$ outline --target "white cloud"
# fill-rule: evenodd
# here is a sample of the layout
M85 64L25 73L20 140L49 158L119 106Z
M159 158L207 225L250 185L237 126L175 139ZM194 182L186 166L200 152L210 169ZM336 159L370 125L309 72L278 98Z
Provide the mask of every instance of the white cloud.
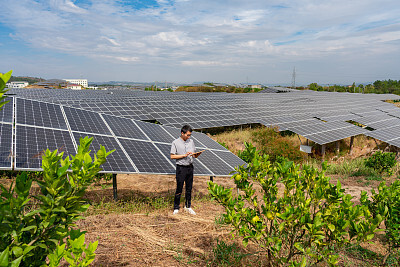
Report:
M191 66L191 71L196 71L195 67L212 66L214 70L219 66L223 77L229 77L228 66L242 68L242 72L257 72L263 68L268 68L280 77L286 72L279 68L292 69L294 64L299 69L320 64L341 64L350 58L358 63L357 68L372 57L381 58L389 62L399 59L400 21L398 16L400 6L396 0L371 1L356 1L335 0L327 2L312 0L290 1L267 1L200 1L180 0L176 1L158 0L158 6L149 8L132 5L122 5L130 1L104 0L90 0L77 2L72 0L19 0L7 2L0 16L0 23L11 29L12 39L42 52L96 59L96 64L118 62L136 64L142 68L144 66L164 68L171 73L170 66ZM388 68L398 64L393 63L377 68L376 72L383 72ZM123 64L120 71L124 73L127 64ZM2 41L2 50L7 42ZM204 76L204 67L199 73ZM238 78L232 74L232 79Z
M87 11L77 6L70 0L50 0L50 5L54 8L67 12L75 13L80 14L86 14L87 12Z
M196 61L183 61L180 63L184 66L237 66L240 64L236 62L237 63L232 62L232 63L227 62L215 61L203 61L200 60Z

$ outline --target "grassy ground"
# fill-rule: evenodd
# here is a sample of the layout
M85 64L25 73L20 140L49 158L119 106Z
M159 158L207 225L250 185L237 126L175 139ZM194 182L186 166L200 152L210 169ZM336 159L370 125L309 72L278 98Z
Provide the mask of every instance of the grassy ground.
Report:
M265 253L256 245L251 243L246 247L242 245L240 237L232 236L230 227L224 224L222 217L223 209L208 196L207 185L208 177L195 177L192 205L197 214L195 217L181 211L177 216L172 215L173 198L175 186L175 177L168 175L118 175L118 191L119 201L114 201L111 181L102 181L90 187L85 196L92 205L85 214L86 218L79 221L77 227L86 231L87 241L91 242L98 240L99 244L93 266L265 266ZM348 194L353 195L356 202L362 191L369 191L383 181L389 183L400 177L400 168L397 164L391 177L381 177L364 166L364 158L378 148L374 140L364 137L356 137L352 154L349 154L349 138L340 142L340 152L336 153L336 145L328 146L326 157L330 165L326 173L334 184L339 179ZM359 246L350 246L340 254L340 266L381 266L388 247L383 233L378 233L370 243L364 243ZM225 145L235 153L244 149L243 143L253 139L255 128L245 130L236 130L211 137ZM315 149L312 156L305 155L304 163L320 167L321 160L317 145L313 144ZM230 188L235 188L233 181L228 178L216 177L214 181ZM399 266L399 252L388 259L388 266ZM297 136L286 136L288 142L300 144ZM11 183L11 179L0 179L0 183L7 185ZM306 140L300 139L303 144Z
M100 185L92 187L86 196L90 201L92 205L85 215L86 219L80 221L77 226L87 231L87 240L92 241L99 240L99 245L94 266L243 266L265 266L265 254L259 247L252 243L246 247L242 245L240 237L232 237L229 226L224 224L222 217L223 208L209 198L206 187L209 177L195 177L193 207L198 215L192 216L182 211L177 215L172 215L173 193L170 189L170 185L174 182L174 176L150 175L118 175L119 201L115 203L112 199L112 188ZM383 233L378 233L371 243L364 243L359 246L350 246L340 253L340 266L380 266L387 249ZM370 190L373 186L355 185L349 184L344 187L348 193L356 195L362 190ZM234 188L232 179L217 177L215 181L227 187ZM397 266L394 257L390 266ZM343 181L352 181L351 176ZM339 176L335 175L336 179L343 179ZM142 187L146 182L148 187ZM349 190L355 187L358 190Z

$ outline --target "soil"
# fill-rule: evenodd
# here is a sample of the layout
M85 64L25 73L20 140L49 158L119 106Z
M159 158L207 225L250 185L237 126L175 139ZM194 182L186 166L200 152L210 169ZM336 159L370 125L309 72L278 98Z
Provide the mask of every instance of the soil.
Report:
M99 241L95 260L91 266L217 266L217 250L218 244L226 244L230 249L230 262L240 259L240 255L248 255L237 266L265 266L265 256L256 245L251 243L246 247L242 246L240 237L232 237L230 227L219 223L223 208L208 197L207 184L210 177L199 176L194 179L192 207L197 214L190 215L182 210L176 215L172 215L172 206L175 187L175 176L167 175L121 174L117 176L119 206L129 205L132 198L142 199L148 197L153 199L162 198L167 199L163 207L141 211L135 210L120 212L105 208L104 214L90 215L86 214L86 218L79 221L76 227L86 231L86 242ZM378 266L387 251L387 246L384 241L384 234L381 232L376 235L371 243L365 243L353 253L345 252L341 254L340 266ZM366 181L365 177L352 177L342 178L336 175L331 176L331 181L336 184L338 179L347 193L352 195L358 204L361 191L370 192L371 188L376 188L381 181ZM114 204L112 182L90 187L85 196L93 205L101 203L105 206ZM214 181L226 187L235 188L233 180L226 177L215 177ZM6 186L11 183L9 179L0 179L0 183ZM387 179L388 184L396 178Z
M191 207L198 213L193 216L180 210L179 215L172 215L172 197L170 202L171 208L158 209L144 213L117 213L89 216L79 222L78 227L87 231L87 241L99 241L96 259L93 266L196 266L215 265L215 254L213 250L221 240L230 245L236 244L241 254L254 254L248 258L245 264L251 266L264 264L264 256L257 253L257 247L251 244L246 247L242 246L239 238L232 238L229 227L220 225L216 222L223 211L222 207L210 200L199 200L208 194L207 187L208 177L195 177L193 193L195 196ZM175 184L175 177L166 175L130 175L117 175L118 187L118 196L121 202L134 194L142 196L173 196ZM368 185L359 182L360 177L350 177L342 180L337 176L333 176L331 181L335 184L339 178L343 187L358 203L361 191L369 191L377 186L378 182L374 181ZM105 189L98 187L89 191L87 197L93 201L112 201L112 187ZM382 240L384 234L377 234L372 243L365 244L361 246L382 256L386 253L386 248ZM342 266L350 260L352 266L365 266L365 260L354 258L354 254L348 255L342 254ZM236 188L231 178L216 177L214 181L227 187Z

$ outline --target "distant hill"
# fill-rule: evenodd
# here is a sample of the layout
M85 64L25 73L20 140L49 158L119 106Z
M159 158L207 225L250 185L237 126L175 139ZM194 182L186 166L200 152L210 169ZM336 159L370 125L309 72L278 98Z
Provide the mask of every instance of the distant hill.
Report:
M45 79L35 77L21 76L11 76L10 80L9 81L9 82L18 81L25 81L29 83L29 84L33 84L38 82L45 81Z

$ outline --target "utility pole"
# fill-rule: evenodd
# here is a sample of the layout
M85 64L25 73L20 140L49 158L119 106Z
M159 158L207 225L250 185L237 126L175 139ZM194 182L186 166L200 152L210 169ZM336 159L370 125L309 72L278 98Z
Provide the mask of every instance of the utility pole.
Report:
M295 87L296 85L296 71L295 67L293 68L292 79L291 88L293 89L297 88Z

